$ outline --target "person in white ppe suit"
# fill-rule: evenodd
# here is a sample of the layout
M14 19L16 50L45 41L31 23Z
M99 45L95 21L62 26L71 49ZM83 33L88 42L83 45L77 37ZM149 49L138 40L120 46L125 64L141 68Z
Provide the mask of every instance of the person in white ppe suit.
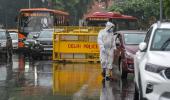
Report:
M115 27L116 26L112 23L111 22L107 22L106 25L105 29L101 30L98 35L98 39L97 41L99 46L100 52L100 58L101 66L103 70L102 73L103 77L107 78L106 79L106 80L110 80L112 77L112 70L113 66L112 66L114 55L114 50L116 46L115 47L114 35L113 31Z

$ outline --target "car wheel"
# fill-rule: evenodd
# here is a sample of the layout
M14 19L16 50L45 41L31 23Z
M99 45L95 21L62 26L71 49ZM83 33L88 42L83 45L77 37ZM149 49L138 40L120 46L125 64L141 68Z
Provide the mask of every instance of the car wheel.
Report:
M139 100L145 100L143 97L142 86L141 81L141 77L139 72L139 76L138 74L139 78L138 77L139 88Z
M119 65L121 77L123 79L127 79L127 74L128 74L123 68L123 64L122 60L121 60Z
M139 100L139 94L138 89L135 83L135 91L134 96L134 100Z

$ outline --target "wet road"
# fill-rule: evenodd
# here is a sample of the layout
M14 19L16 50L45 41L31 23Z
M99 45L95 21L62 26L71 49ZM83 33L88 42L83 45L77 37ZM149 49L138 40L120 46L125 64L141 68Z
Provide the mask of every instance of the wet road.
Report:
M75 63L69 63L65 64L61 63L55 63L49 60L45 60L37 61L30 60L22 55L15 54L11 59L6 60L2 57L0 57L0 100L133 100L134 88L133 75L129 75L127 80L121 80L118 70L114 67L113 74L116 79L112 82L107 81L103 81L101 74L100 64Z

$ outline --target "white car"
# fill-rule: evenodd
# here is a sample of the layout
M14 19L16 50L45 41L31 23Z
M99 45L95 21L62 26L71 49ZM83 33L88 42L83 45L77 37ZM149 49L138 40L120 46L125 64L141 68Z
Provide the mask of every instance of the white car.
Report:
M11 33L9 30L10 35L12 39L13 50L17 50L18 48L18 33L16 32L11 31Z
M135 100L170 100L170 22L164 22L160 23L156 23L151 26L146 35L144 42L140 43L139 45L139 49L140 49L136 54L134 58L134 63L135 83Z

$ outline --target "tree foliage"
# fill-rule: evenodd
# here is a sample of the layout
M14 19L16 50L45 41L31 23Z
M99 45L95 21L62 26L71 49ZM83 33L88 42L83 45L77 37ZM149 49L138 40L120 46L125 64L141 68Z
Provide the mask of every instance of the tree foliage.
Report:
M54 0L52 1L53 3L53 8L55 9L64 10L70 13L70 19L72 20L70 20L72 24L78 24L78 20L80 19L90 6L93 0Z
M164 0L164 4L163 2L164 6L164 13L166 17L166 18L170 19L170 0Z
M6 28L16 28L17 26L16 21L15 23L15 18L16 18L18 14L20 9L24 8L28 8L29 6L29 0L0 0L0 24L4 25ZM35 8L40 7L38 8L44 7L44 5L41 0L31 0L31 7L33 8Z
M152 20L150 19L154 20L159 18L159 0L126 0L126 1L124 0L124 1L116 3L114 3L112 7L109 8L110 11L116 11L120 12L124 14L131 15L136 17L141 20L139 21L144 24L144 23L148 23L143 26L151 25L150 24L149 20Z

